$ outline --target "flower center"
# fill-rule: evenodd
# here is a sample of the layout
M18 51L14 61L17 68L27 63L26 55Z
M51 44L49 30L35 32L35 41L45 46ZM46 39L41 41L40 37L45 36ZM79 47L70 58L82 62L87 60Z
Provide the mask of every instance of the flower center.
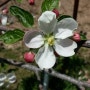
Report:
M50 36L47 40L48 43L51 47L54 43L54 36Z

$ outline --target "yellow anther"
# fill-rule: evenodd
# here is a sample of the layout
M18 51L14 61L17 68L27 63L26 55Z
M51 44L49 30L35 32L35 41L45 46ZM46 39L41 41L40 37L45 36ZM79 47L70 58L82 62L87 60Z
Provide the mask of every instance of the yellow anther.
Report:
M51 47L54 43L54 36L52 36L48 38L48 43Z

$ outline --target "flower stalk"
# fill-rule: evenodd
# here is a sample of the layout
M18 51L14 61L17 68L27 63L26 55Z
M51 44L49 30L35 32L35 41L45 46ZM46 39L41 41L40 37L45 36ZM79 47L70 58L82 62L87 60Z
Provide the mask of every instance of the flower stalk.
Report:
M43 86L43 90L48 90L49 78L49 74L48 73L44 71L44 77Z

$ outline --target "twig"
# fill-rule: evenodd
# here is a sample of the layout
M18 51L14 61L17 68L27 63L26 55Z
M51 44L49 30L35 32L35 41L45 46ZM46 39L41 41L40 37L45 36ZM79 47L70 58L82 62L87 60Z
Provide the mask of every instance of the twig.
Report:
M65 80L70 82L76 85L80 88L82 88L82 90L84 89L83 86L86 87L90 87L90 84L86 82L80 81L73 78L64 74L62 74L52 69L50 70L45 70L45 72L52 76L57 77L57 78ZM0 63L7 63L7 64L19 67L29 70L31 70L35 72L36 70L39 74L39 72L42 72L42 70L36 66L22 62L18 62L8 59L0 58Z
M53 76L61 79L64 80L68 81L78 86L90 87L90 84L86 82L80 81L73 78L64 74L59 73L56 71L52 70L49 72L50 71L45 71L48 73Z
M10 30L6 27L2 25L0 25L0 31L7 31Z
M81 46L88 48L90 48L90 40L88 40Z

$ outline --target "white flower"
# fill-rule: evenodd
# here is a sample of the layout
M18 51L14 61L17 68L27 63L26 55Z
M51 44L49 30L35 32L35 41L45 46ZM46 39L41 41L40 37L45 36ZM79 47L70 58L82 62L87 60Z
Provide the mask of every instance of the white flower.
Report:
M12 72L13 73L9 73L5 75L6 74L2 73L0 75L0 86L3 86L5 84L7 88L10 84L11 84L15 82L16 81L16 77L14 73Z
M43 13L42 14L38 20L38 22L39 26L42 31L43 32L33 31L29 31L25 34L24 39L25 45L30 48L40 48L38 52L35 57L35 60L38 65L41 69L48 69L53 67L56 61L56 58L54 54L54 50L61 56L67 57L71 56L75 54L74 49L77 48L77 44L72 40L67 37L71 37L73 35L73 31L76 29L77 29L78 24L77 23L74 19L70 18L67 18L63 19L60 21L59 22L57 21L55 13L54 13L50 11L47 11Z

